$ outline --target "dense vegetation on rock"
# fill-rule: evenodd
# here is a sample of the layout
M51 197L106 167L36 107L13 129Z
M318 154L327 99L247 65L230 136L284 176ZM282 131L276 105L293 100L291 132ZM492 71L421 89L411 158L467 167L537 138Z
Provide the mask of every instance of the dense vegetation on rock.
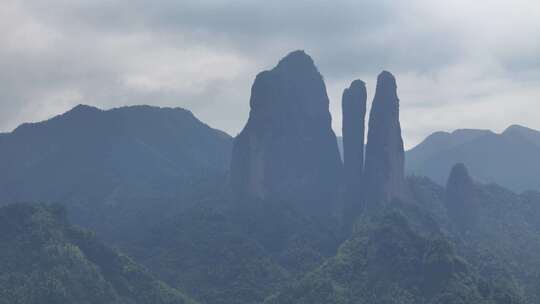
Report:
M269 255L256 240L247 237L231 219L221 212L213 208L205 207L196 207L179 216L155 230L140 244L139 248L151 248L151 250L140 252L139 259L173 286L179 286L204 303L252 303L263 298L266 294L277 289L278 285L284 280L287 274Z
M319 268L298 281L283 289L279 294L269 297L265 303L341 303L368 303L372 304L385 303L475 303L522 303L516 291L503 287L494 286L476 275L466 261L454 254L451 243L443 239L428 239L414 232L404 217L398 213L390 213L376 219L359 221L352 237L341 246L336 256L330 259Z
M154 271L157 275L171 285L186 291L194 298L205 303L260 303L270 294L280 289L285 282L301 277L305 273L315 268L327 258L333 255L340 241L337 221L317 219L306 216L291 206L280 206L273 202L250 201L249 206L238 206L234 203L224 201L212 202L202 203L158 227L129 249L137 259Z
M0 304L36 304L46 303L50 304L77 303L145 304L149 303L164 304L192 304L196 303L178 291L157 280L128 257L123 255L99 242L92 233L70 225L65 217L65 211L60 207L49 207L42 205L14 204L0 208L0 273Z
M472 202L475 206L469 206L474 216L467 216L466 226L461 219L455 220L445 206L454 202L448 200L447 190L425 178L416 178L411 180L419 199L422 203L424 210L428 210L438 222L447 235L456 245L457 251L469 261L478 271L486 276L489 280L503 284L520 286L528 303L537 303L540 298L540 259L538 253L540 249L540 228L538 219L540 215L540 192L529 192L522 194L518 194L496 185L492 184L485 185L476 183L466 193L462 200Z

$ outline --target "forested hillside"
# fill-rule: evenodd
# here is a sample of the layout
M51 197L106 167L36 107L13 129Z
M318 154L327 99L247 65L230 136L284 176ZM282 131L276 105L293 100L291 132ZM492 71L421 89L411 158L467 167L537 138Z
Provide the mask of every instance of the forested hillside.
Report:
M93 233L73 226L68 223L64 208L56 206L21 204L14 204L0 208L0 273L0 304L43 304L79 303L144 304L150 303L163 304L196 304L186 296L156 279L130 258L110 248L97 240Z
M191 112L178 108L162 108L146 106L135 106L106 110L80 105L67 112L44 122L22 125L10 133L3 134L0 147L0 202L33 202L58 203L66 206L70 219L75 223L96 231L100 237L118 241L133 238L171 213L177 212L189 206L203 195L220 190L228 168L232 139L225 133L211 128L197 119Z

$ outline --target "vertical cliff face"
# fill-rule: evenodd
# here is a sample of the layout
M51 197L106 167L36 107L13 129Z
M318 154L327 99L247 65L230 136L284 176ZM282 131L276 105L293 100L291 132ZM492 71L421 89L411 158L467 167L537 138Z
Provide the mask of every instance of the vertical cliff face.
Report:
M472 227L476 221L478 212L478 207L475 198L475 187L474 182L470 176L466 166L462 163L457 163L451 170L446 187L446 197L445 201L449 217L462 230L466 230Z
M319 201L327 199L334 195L340 181L341 164L335 135L331 128L331 117L329 111L329 101L323 79L309 56L302 51L295 51L284 57L274 69L260 73L256 78L251 91L250 114L247 124L234 141L231 169L231 181L234 193L240 197L280 200Z
M387 71L383 71L378 77L376 91L370 114L369 122L368 139L366 149L366 154L364 176L365 199L368 209L376 209L381 204L387 203L394 199L403 198L406 192L406 185L404 173L404 150L399 119L399 100L397 94L397 90L396 81L393 75Z
M342 98L342 123L343 145L344 173L344 178L346 190L346 201L350 208L358 210L361 206L362 186L362 178L364 167L364 151L366 102L367 98L366 86L364 82L360 80L356 80L351 83L350 87L344 90Z

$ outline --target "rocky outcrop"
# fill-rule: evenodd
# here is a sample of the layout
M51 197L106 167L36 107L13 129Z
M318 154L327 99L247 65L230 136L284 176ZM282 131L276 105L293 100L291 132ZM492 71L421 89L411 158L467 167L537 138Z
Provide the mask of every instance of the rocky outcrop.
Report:
M356 80L351 83L350 87L344 90L342 97L342 123L343 145L344 175L346 201L350 208L357 209L361 207L362 183L362 178L364 166L364 150L365 128L366 101L367 97L366 86L364 82L360 80Z
M380 205L396 199L404 198L407 190L404 174L404 149L399 118L399 101L396 90L397 90L396 81L393 75L387 71L383 71L378 77L376 91L370 114L367 146L366 147L366 152L364 176L364 184L366 205L368 209L377 209Z
M448 214L454 224L455 223L461 230L466 230L472 227L476 221L478 213L478 208L475 197L475 187L473 179L470 176L466 166L462 163L458 163L452 167L447 183L445 202Z
M306 202L327 200L335 193L340 182L341 164L335 135L331 128L331 117L329 111L329 101L323 79L309 56L302 51L295 51L284 57L274 69L260 73L256 78L252 87L250 105L251 109L247 124L235 139L231 167L231 182L234 193L240 197Z

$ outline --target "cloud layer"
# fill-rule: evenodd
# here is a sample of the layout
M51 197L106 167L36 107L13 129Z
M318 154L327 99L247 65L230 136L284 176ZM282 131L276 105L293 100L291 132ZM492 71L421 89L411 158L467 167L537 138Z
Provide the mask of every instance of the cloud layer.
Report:
M279 1L107 0L7 0L0 13L0 131L8 131L25 121L42 120L80 103L90 104L105 108L141 103L189 108L203 120L234 135L241 129L248 115L248 103L251 83L258 72L272 67L282 57L292 50L303 49L311 54L325 78L331 100L334 128L340 134L340 93L353 79L360 78L367 82L372 96L377 73L386 68L397 76L402 112L402 124L406 145L411 146L433 131L469 127L501 130L511 123L519 123L540 129L540 38L540 3L531 0L441 1L416 0L408 1Z

